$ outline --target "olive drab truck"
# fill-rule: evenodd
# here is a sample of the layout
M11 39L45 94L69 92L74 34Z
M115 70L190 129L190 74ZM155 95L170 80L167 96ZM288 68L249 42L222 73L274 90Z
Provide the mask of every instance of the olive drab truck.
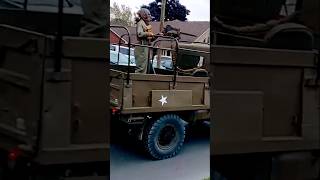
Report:
M57 12L44 12L20 9L8 9L0 8L0 176L0 180L49 179L104 179L108 176L109 146L109 131L107 103L109 98L107 82L108 74L106 60L109 40L96 38L84 38L78 37L82 14L69 12L68 7L64 9L62 29L60 38L56 35L57 29Z
M320 122L319 109L320 92L319 75L319 1L310 0L296 1L256 1L252 0L240 1L231 0L229 1L214 1L214 9L213 26L211 34L213 39L211 61L210 65L211 81L213 88L211 92L212 120L211 160L214 172L228 179L288 179L292 180L313 179L319 179Z
M149 46L131 44L130 33L127 28L119 26L110 26L110 28L121 28L126 30L126 35L130 38L126 46L143 46L149 49L149 65L148 74L134 73L134 67L130 66L130 62L126 67L114 65L110 71L110 87L111 91L110 96L110 106L112 121L121 122L122 126L127 128L128 132L142 142L142 145L149 156L154 159L164 159L172 157L178 154L183 146L186 132L186 125L201 121L208 121L210 113L209 108L210 103L209 92L209 78L206 68L209 67L210 49L208 44L188 44L179 42L177 37L165 35L160 37ZM163 42L168 43L171 48L166 48L173 53L172 59L173 69L164 69L153 67L153 57L159 49L165 49L157 46ZM201 58L203 63L199 63Z

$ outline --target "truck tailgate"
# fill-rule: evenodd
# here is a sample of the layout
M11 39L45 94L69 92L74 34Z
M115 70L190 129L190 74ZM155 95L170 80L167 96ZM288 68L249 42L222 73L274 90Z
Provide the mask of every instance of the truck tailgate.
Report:
M13 148L10 146L15 146L21 144L32 146L36 145L37 137L38 122L41 117L41 94L44 63L41 54L44 50L45 38L43 35L18 29L16 30L10 29L9 31L7 26L1 24L0 29L0 136L6 136L13 140L8 142L4 141L0 141L0 148Z
M58 71L55 71L55 41L54 37L6 25L0 25L0 149L8 150L12 148L19 147L35 153L32 159L40 164L82 163L87 162L108 161L109 131L107 103L109 101L107 84L108 80L108 68L105 61L107 54L107 40L90 38L68 37L63 37L61 64Z

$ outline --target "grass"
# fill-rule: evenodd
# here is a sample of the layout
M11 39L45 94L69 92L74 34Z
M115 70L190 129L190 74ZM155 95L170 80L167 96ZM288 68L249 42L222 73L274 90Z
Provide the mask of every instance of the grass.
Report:
M201 179L204 180L210 180L210 177L206 177L208 178Z

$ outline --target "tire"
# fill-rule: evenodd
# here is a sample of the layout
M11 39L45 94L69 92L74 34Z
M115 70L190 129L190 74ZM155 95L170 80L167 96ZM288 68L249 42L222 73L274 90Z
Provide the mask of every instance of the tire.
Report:
M160 160L170 158L178 154L182 148L185 138L185 127L184 122L179 116L172 114L168 114L170 115L165 115L154 121L146 128L144 134L143 139L143 144L146 151L148 155L150 155L153 159Z
M207 71L204 69L199 69L195 70L192 74L193 77L208 77L209 76Z

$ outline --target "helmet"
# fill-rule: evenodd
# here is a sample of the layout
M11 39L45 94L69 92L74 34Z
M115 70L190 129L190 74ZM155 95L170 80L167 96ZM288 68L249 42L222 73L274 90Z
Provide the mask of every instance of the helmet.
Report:
M149 10L145 8L141 8L137 13L139 16L141 18L145 21L149 22L152 21L152 19L155 17L151 16L151 14Z

